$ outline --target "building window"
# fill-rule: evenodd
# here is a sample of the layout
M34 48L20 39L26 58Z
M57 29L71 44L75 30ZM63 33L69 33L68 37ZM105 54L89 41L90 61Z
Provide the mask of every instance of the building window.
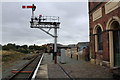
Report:
M98 34L97 38L98 50L103 50L103 44L102 35L102 31L100 27L98 27L97 30L97 36Z

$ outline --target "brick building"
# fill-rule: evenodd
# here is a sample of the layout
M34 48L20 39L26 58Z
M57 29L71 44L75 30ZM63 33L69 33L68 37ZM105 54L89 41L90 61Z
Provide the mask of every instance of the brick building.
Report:
M111 2L111 0L107 2L89 2L89 24L90 28L89 26L90 34L90 50L91 62L95 63L96 64L103 65L111 67L120 67L120 0L117 1L119 2Z

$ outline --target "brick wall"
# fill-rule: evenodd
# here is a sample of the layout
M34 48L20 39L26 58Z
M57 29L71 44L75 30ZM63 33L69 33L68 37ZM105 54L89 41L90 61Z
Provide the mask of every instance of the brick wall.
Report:
M106 2L98 3L93 2L89 2L89 23L90 29L89 27L90 31L90 43L91 55L94 55L95 53L95 35L93 34L93 30L96 24L100 23L102 25L103 31L102 35L103 39L103 53L102 51L103 60L108 61L109 61L109 35L107 31L106 30L106 25L109 19L113 16L118 16L120 19L120 7L111 12L107 14L105 14L105 6ZM94 12L99 8L101 7L102 9L102 17L94 21L93 20L93 15L92 17L93 12Z

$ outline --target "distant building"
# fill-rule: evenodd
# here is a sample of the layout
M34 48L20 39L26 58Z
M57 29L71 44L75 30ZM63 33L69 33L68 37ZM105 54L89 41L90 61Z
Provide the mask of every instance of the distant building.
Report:
M86 55L88 55L90 54L89 49L89 42L79 42L77 45L77 52L79 56L79 58L85 60ZM90 56L86 56L88 57Z
M82 48L89 46L89 42L79 42L77 45L78 50L77 48L78 52L82 50L84 49Z
M79 42L78 44L74 44L64 45L64 46L66 49L66 55L70 57L78 60L78 59L82 59L82 57L81 57L83 52L83 48L87 48L89 46L89 42ZM86 52L87 53L90 51Z
M108 2L89 2L89 24L90 28L89 26L90 34L90 47L91 59L92 59L91 61L97 64L102 65L113 67L120 67L120 5L120 0L118 0L119 2L111 2L113 0L111 0Z
M54 50L54 43L50 43L46 44L47 46L47 52L50 52L52 48L53 52ZM57 49L59 49L59 47L63 46L61 45L63 44L57 44Z

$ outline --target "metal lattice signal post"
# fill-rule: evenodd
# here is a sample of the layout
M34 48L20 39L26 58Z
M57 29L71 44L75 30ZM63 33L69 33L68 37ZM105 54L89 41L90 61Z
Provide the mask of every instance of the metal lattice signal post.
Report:
M57 29L58 29L60 24L59 19L59 17L53 16L44 16L40 15L37 19L37 17L32 17L30 22L31 26L31 28L39 28L40 29L54 38L54 54L53 52L54 62L56 65L57 61ZM51 29L54 29L54 34L53 34L49 32ZM48 28L48 31L44 29Z
M39 15L39 17L34 17L34 12L36 8L36 7L33 3L32 6L22 6L22 8L32 8L32 15L30 23L31 24L30 27L33 28L39 28L40 29L54 38L54 54L53 52L54 61L55 65L57 62L57 29L58 29L60 24L59 19L59 17L55 16L45 16ZM54 29L54 34L53 34L49 32L51 29ZM48 30L49 31L46 30L47 28Z

